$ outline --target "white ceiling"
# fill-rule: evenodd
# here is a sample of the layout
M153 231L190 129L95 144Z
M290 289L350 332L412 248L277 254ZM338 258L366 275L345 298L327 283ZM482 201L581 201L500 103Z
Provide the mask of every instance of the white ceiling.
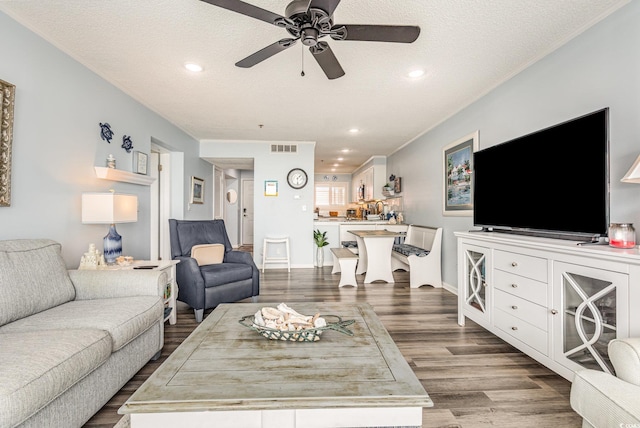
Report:
M35 32L196 139L223 140L316 141L316 172L330 172L333 164L337 173L350 173L373 155L386 155L418 137L543 56L552 51L629 1L619 0L342 0L334 14L334 24L369 24L420 25L421 35L411 44L327 40L347 75L329 81L308 51L300 43L247 70L233 64L267 45L290 35L282 28L196 0L0 0L0 9ZM288 0L246 0L253 5L283 15ZM187 72L182 66L193 61L205 67L202 73ZM411 80L406 74L414 68L425 69L425 76ZM356 135L348 132L354 126L362 131ZM233 165L243 165L242 159L232 159ZM345 155L339 152L346 147L352 151ZM303 60L305 76L300 75Z

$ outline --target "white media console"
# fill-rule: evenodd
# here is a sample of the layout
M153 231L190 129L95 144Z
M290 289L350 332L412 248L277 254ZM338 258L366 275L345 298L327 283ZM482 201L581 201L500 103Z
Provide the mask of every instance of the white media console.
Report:
M637 247L630 249L618 249L603 245L580 245L575 241L534 237L495 232L455 232L458 244L458 324L464 326L465 318L469 318L557 373L571 381L575 370L591 368L608 372L613 370L607 354L607 343L615 337L640 337L640 252Z

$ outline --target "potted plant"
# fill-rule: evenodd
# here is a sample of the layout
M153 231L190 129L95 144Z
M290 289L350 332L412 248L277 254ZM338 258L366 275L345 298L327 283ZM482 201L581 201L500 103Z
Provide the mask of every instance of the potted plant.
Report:
M393 174L389 176L389 183L388 181L384 187L383 185L383 192L387 192L389 194L393 194L394 188L395 174L394 176Z
M313 233L314 241L317 247L316 254L316 263L317 267L322 267L324 263L324 252L323 247L329 245L326 235L327 231L322 232L317 228Z

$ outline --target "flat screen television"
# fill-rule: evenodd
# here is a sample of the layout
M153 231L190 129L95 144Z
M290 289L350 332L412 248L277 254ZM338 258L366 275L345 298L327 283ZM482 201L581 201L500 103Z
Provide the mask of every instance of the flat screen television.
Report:
M473 157L473 177L474 225L489 230L565 239L594 239L607 235L609 220L609 156L608 107L600 110L476 152Z

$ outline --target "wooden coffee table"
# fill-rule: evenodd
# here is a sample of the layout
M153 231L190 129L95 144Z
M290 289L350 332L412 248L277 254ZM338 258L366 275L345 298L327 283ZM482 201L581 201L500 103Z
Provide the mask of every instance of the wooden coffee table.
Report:
M303 314L317 313L339 315L345 320L356 320L349 328L354 332L354 337L332 330L324 331L319 342L301 343L266 339L254 331L239 324L238 320L266 306L276 307L277 303L240 303L219 305L144 383L118 411L122 414L130 414L132 428L190 426L287 428L310 427L422 426L422 407L432 407L433 403L369 304L286 302L289 306Z

